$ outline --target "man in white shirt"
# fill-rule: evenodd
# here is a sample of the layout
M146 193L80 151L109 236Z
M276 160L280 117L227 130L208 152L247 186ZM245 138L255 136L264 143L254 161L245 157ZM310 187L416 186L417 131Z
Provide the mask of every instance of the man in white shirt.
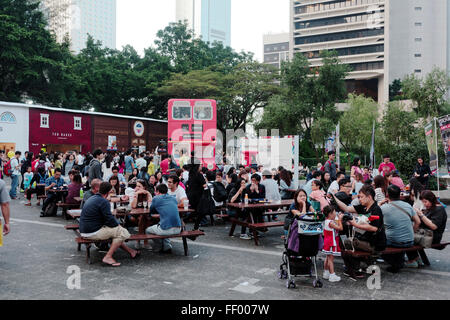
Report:
M145 153L141 152L143 153L140 153L139 157L136 161L136 168L140 171L142 167L147 167L147 163L145 159L144 160L145 154Z
M327 193L331 193L334 194L338 192L340 188L339 187L339 181L344 178L345 178L345 174L341 172L338 172L336 175L336 180L331 183L329 189L328 187Z
M17 188L19 184L19 178L21 175L19 159L21 155L21 151L15 151L15 156L11 159L10 163L12 172L11 177L11 187L10 194L9 194L11 199L17 199Z
M170 175L167 181L168 189L168 195L173 196L177 199L178 207L183 207L184 205L184 200L188 200L185 190L180 186L179 185L179 180L178 176L174 175Z

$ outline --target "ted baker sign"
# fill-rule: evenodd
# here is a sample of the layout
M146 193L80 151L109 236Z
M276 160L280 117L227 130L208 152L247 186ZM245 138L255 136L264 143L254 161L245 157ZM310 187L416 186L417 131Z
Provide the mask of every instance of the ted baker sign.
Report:
M68 138L73 136L72 133L64 133L56 132L52 132L52 136L60 138Z

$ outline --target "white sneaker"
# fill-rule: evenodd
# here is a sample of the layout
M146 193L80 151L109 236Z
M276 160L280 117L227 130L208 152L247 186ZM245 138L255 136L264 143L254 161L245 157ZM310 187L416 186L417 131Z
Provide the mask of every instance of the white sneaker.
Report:
M331 273L328 280L331 282L338 282L342 279L334 273L332 275Z
M240 237L240 239L246 240L250 240L253 238L247 234L241 234Z
M323 279L328 280L330 276L330 274L329 270L324 270L323 275Z

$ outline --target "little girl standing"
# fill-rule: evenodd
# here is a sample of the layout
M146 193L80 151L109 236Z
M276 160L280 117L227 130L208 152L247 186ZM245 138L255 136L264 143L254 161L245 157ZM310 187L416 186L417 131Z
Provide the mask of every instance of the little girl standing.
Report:
M341 216L336 221L336 214L335 210L333 206L327 206L323 209L323 213L326 217L324 231L324 244L322 252L324 252L327 256L324 263L324 269L323 278L328 280L331 282L337 282L342 279L334 273L334 256L341 256L341 251L339 246L338 235L336 230L341 231L343 230Z

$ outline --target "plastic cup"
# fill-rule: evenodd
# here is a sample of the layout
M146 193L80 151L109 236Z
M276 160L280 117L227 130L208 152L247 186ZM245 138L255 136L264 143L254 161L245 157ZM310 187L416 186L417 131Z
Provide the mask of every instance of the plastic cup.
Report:
M189 202L188 200L184 200L183 202L184 208L184 210L188 210Z

